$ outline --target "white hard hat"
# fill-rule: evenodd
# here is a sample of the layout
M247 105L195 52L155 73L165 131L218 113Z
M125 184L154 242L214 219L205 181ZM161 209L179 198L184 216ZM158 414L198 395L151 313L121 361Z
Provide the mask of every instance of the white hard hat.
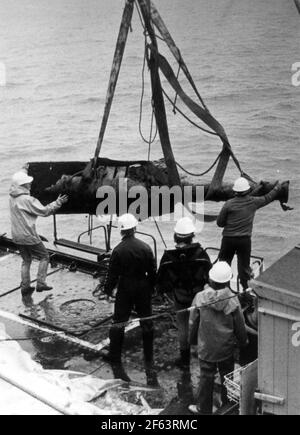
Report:
M234 184L233 189L236 192L245 192L249 190L251 188L249 183L248 180L243 177L241 177L237 179Z
M209 278L213 281L217 283L226 283L230 281L232 279L233 275L232 270L228 263L224 261L220 261L213 265L209 272Z
M33 177L29 176L23 171L18 171L20 172L17 172L13 175L12 180L13 183L18 185L20 186L22 185L31 183L33 181Z
M138 222L136 218L131 214L125 214L121 216L118 221L119 227L119 228L121 231L125 230L129 230L135 228L138 224Z
M188 217L184 217L180 219L179 219L176 224L174 230L175 233L182 236L187 236L194 233L196 229L194 224L192 220Z

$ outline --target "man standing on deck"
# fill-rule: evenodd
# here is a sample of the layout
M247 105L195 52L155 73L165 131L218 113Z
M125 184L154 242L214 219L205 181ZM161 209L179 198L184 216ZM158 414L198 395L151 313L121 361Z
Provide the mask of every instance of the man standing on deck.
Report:
M121 243L114 249L111 256L109 268L104 288L104 292L110 298L113 293L113 289L117 286L116 300L114 310L113 323L109 335L110 339L109 358L115 378L119 378L129 382L131 382L122 365L121 358L122 346L124 339L124 327L123 323L129 320L133 308L140 318L147 317L152 315L152 305L151 300L154 288L156 277L156 262L151 248L145 243L135 237L135 233L138 222L134 216L130 214L125 214L119 218L119 223L122 239ZM145 368L147 379L147 384L153 386L158 386L156 373L153 367L153 324L152 320L141 321Z
M189 327L189 313L187 310L191 305L195 295L199 292L203 290L208 281L209 271L212 265L209 256L200 244L194 240L196 228L192 220L188 217L183 217L177 221L174 232L175 249L170 250L166 250L161 260L157 280L157 289L159 293L169 293L174 300L174 307L176 311L176 321L178 332L178 337L180 352L180 356L174 363L183 370L190 370L190 344L188 339Z
M10 191L10 205L11 223L12 239L18 247L23 260L21 272L21 290L22 296L27 296L33 293L35 287L31 287L30 269L33 256L38 258L40 262L38 270L36 291L39 292L52 290L52 288L46 284L46 280L49 261L49 254L36 230L36 221L38 216L46 217L56 212L68 199L67 195L62 196L60 195L56 201L44 206L35 198L30 195L30 191L33 177L27 175L26 171L19 171L13 175Z
M230 290L230 281L233 277L231 267L225 262L218 262L209 270L209 285L201 292L197 293L193 301L189 321L190 331L194 330L194 325L198 326L198 354L200 366L200 380L197 397L197 405L189 405L189 409L192 413L204 415L211 415L213 411L213 396L215 376L218 371L220 375L221 385L221 396L222 406L227 405L229 400L227 394L227 390L224 384L225 376L234 371L234 354L236 346L242 348L246 346L248 341L244 319L238 297Z
M251 276L250 260L251 254L251 239L254 219L256 211L272 202L276 197L281 188L279 182L276 183L272 191L264 196L256 197L250 195L250 185L247 179L240 177L235 182L233 188L235 193L235 197L227 201L222 208L217 220L217 226L224 228L223 237L219 257L219 261L225 261L231 265L234 255L237 254L238 266L238 271L240 282L245 291L248 287L248 281Z

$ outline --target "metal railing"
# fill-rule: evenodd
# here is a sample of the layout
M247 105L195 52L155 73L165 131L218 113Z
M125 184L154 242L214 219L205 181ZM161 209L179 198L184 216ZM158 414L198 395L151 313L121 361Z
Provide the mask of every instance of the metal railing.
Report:
M82 236L86 234L90 235L92 232L98 229L102 228L104 232L105 242L106 249L107 253L110 249L109 248L109 243L108 238L107 229L105 225L98 225L100 226L93 227L79 234L78 238L77 239L77 243L80 243L81 239ZM92 244L91 242L90 244Z
M251 264L251 266L258 265L258 272L259 274L263 272L264 266L264 258L259 256L253 255L252 254L250 258L254 260ZM218 252L219 254L220 250L219 248L211 247L207 247L205 250L206 252L210 250L213 251ZM237 290L239 293L240 289L240 278L238 274L237 276ZM218 256L219 258L218 254L217 257L214 263L218 261Z
M157 246L157 242L154 236L148 233L143 232L139 231L136 231L135 234L138 234L143 235L152 239L154 247L154 253L156 264L157 264L158 259ZM115 225L111 225L112 228L117 228L119 227Z
M99 229L103 229L104 233L106 250L108 253L111 249L110 245L111 241L111 232L112 228L118 228L118 226L114 225L111 223L106 226L104 225L99 225L95 227L92 227L79 234L77 239L77 243L80 243L82 237L86 234L91 235L94 231ZM151 234L139 231L136 231L136 234L138 234L151 238L153 243L154 249L154 254L157 265L158 258L157 243L156 238L152 235ZM57 226L56 215L53 215L54 238L55 243L58 239L57 234ZM92 244L91 241L90 244Z

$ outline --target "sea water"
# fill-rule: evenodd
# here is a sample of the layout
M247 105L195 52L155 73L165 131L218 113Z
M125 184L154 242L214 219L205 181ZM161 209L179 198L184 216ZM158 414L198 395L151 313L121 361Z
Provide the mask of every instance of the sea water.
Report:
M292 0L156 0L155 3L176 42L200 92L211 112L225 128L233 149L244 170L256 180L291 180L290 202L295 211L283 213L277 201L257 213L253 238L253 253L264 256L268 265L300 241L299 217L300 191L299 163L300 159L299 125L300 89L292 78L292 67L300 60L299 33L300 17ZM89 160L92 156L97 142L115 44L124 5L124 0L0 0L0 180L0 233L10 233L8 203L8 193L11 175L26 162L37 161ZM106 157L122 159L146 159L148 150L139 133L139 123L144 47L143 29L135 10L124 59L101 154ZM202 172L213 162L221 148L220 140L193 127L166 103L171 140L176 160L191 171ZM78 234L86 228L87 216L59 216L59 235L76 240ZM221 232L212 221L206 224L198 238L206 246L220 246ZM149 137L151 115L149 77L145 70L145 96L143 101L142 132ZM51 240L52 235L51 218L39 219L39 232ZM162 224L163 236L171 248L173 224ZM151 158L161 158L162 152L157 139L151 147ZM231 162L226 175L226 180L233 180L240 174ZM177 74L177 67L163 42L159 41L160 50L168 57ZM153 224L147 222L143 227L157 236L161 253L163 246ZM207 211L217 213L222 204L207 204ZM189 94L193 95L181 72L179 78ZM174 99L174 94L163 79L163 86ZM202 180L210 181L210 174Z

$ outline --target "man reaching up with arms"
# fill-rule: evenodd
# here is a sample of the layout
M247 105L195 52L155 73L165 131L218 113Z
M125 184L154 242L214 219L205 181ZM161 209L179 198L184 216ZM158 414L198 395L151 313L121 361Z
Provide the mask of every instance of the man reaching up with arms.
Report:
M53 289L46 284L46 280L49 261L49 254L36 230L36 221L38 216L47 217L56 212L62 205L68 201L67 195L60 195L56 201L44 206L35 198L30 195L31 185L33 181L33 177L27 175L26 171L19 171L13 175L10 191L10 209L12 238L14 242L18 247L23 261L21 272L21 292L23 297L29 295L35 290L30 285L31 281L30 276L30 269L33 256L38 258L40 262L38 270L36 292L49 291Z

